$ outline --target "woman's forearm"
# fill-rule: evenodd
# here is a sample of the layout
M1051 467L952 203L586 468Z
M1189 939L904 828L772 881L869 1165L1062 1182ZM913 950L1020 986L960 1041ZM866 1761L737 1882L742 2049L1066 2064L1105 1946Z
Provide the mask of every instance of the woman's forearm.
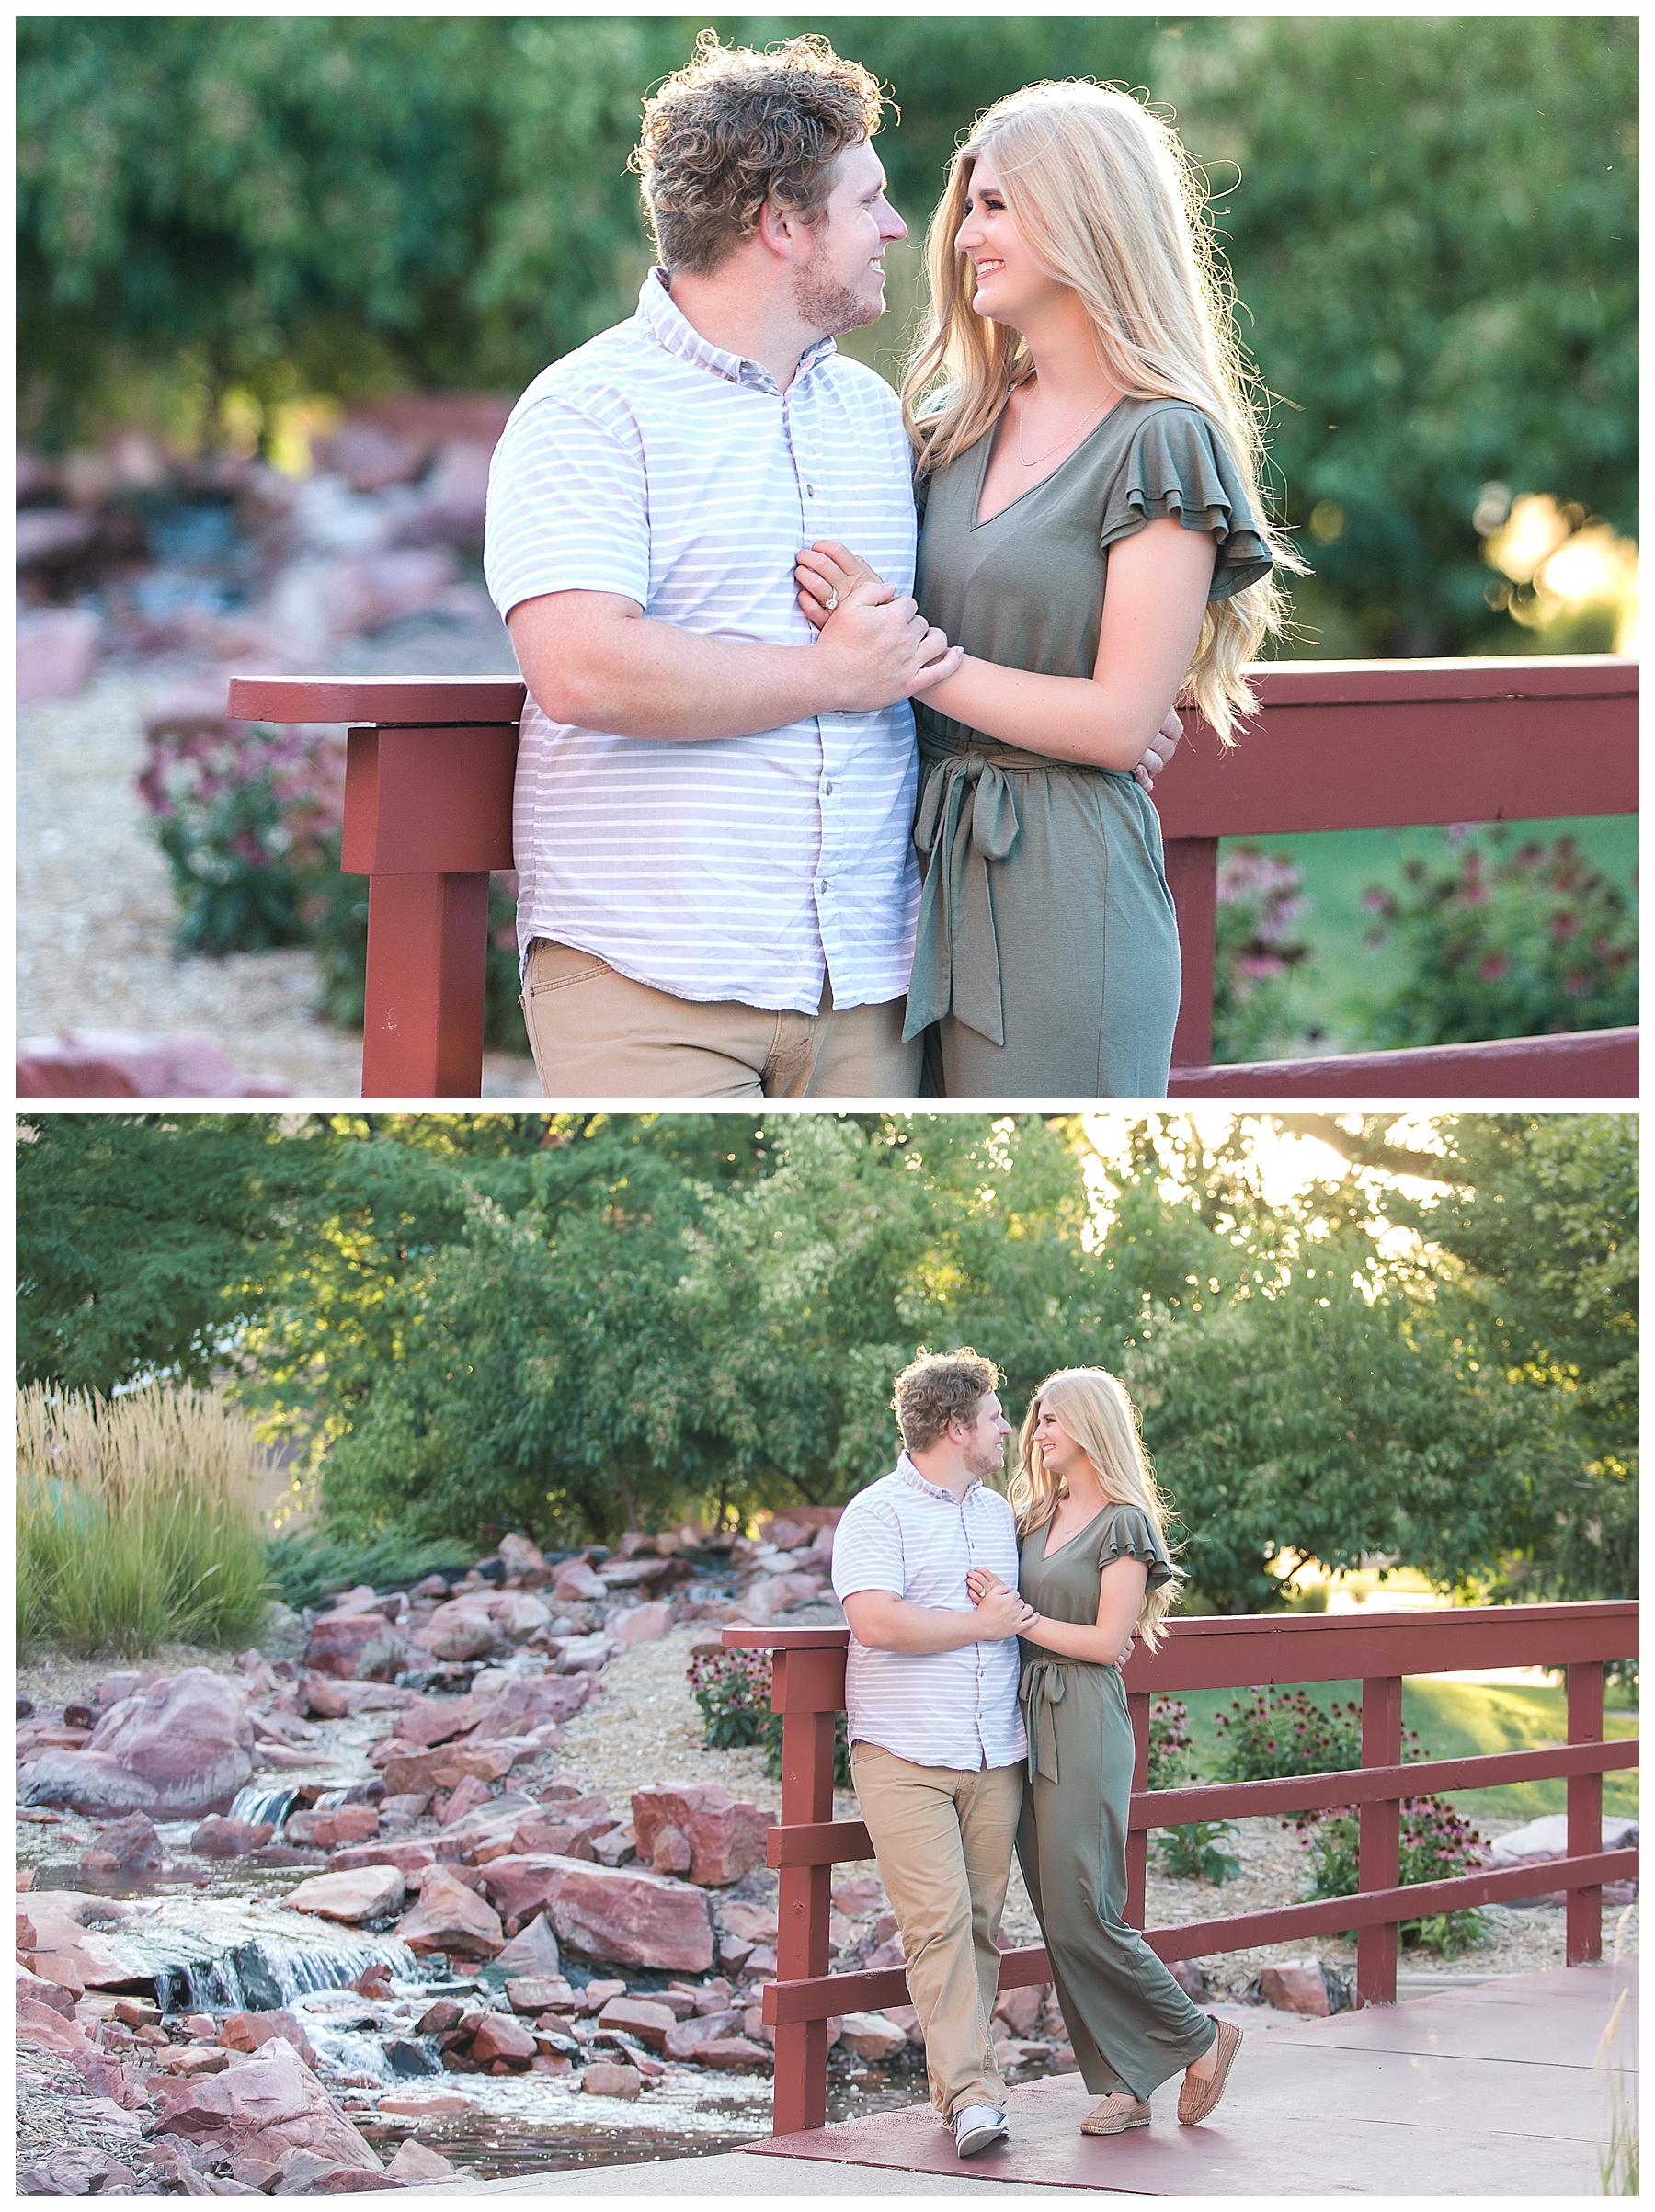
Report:
M1006 667L966 655L958 672L927 690L924 702L937 713L1000 742L1079 764L1129 772L1143 758L1171 705L1172 698L1150 697L1142 687L1114 685L1096 678L1051 676Z
M1095 1664L1111 1665L1118 1661L1135 1629L1138 1608L1134 1607L1129 1613L1123 1608L1119 1617L1101 1626L1068 1624L1040 1615L1022 1631L1024 1641L1066 1657Z

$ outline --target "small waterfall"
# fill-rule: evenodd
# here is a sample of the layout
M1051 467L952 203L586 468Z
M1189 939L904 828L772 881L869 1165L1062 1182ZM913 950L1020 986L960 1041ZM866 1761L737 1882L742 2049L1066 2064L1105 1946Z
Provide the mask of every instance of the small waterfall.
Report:
M266 2011L291 2009L299 1999L314 1991L347 1988L371 1964L385 1964L398 1979L417 1979L419 1967L412 1952L394 1937L375 1937L343 1929L321 1929L272 1909L236 1907L206 1898L169 1901L150 1916L124 1923L108 1939L137 1980L152 1981L163 2011Z
M236 1795L230 1808L229 1818L251 1823L268 1822L274 1828L276 1838L280 1836L286 1819L298 1801L300 1792L294 1789L249 1784Z

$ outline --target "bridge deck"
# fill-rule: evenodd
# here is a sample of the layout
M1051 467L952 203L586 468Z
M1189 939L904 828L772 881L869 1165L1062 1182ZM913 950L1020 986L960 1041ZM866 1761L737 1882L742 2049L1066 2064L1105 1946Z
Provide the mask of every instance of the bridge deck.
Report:
M1077 2076L1048 2079L1011 2092L1012 2141L966 2162L961 2160L927 2104L748 2145L748 2154L1008 2183L1157 2196L1367 2195L1501 2196L1598 2195L1597 2153L1609 2140L1609 2078L1592 2063L1612 2009L1612 1986L1633 1988L1615 2049L1630 2075L1636 2064L1636 1964L1626 1962L1494 1979L1474 1987L1263 2032L1260 2013L1232 2012L1247 2034L1225 2101L1206 2126L1184 2129L1175 2124L1176 2081L1157 2092L1153 2126L1112 2138L1083 2138L1077 2124L1091 2102ZM802 2172L778 2181L778 2194L812 2194Z

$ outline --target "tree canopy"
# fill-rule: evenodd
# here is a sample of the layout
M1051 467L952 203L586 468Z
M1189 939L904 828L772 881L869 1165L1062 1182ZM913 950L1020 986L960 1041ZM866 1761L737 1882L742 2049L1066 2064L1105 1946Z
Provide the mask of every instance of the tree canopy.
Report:
M1630 1595L1636 1585L1636 1121L1627 1115L1441 1116L1415 1130L1388 1117L1126 1117L582 1115L40 1115L20 1123L17 1173L19 1376L79 1388L217 1375L279 1432L311 1443L327 1516L341 1531L487 1540L512 1527L582 1541L675 1515L839 1501L894 1463L891 1379L918 1349L971 1342L1001 1363L1013 1412L1057 1366L1095 1362L1120 1371L1135 1395L1201 1599L1225 1611L1269 1606L1300 1560L1348 1568L1378 1555L1490 1594ZM1264 1164L1281 1133L1315 1135L1331 1148L1296 1195L1268 1198Z
M1023 82L1079 74L1119 82L1169 106L1212 187L1211 217L1238 280L1241 336L1272 394L1273 493L1318 572L1297 601L1329 653L1507 650L1525 640L1484 598L1491 579L1472 519L1490 483L1571 503L1628 532L1636 528L1636 19L1626 16L834 17L830 35L889 83L902 114L879 141L898 204L920 230L958 138L984 105ZM301 392L342 394L403 386L519 389L547 362L630 312L647 259L634 183L624 171L645 90L686 58L703 17L112 16L23 17L18 24L18 255L24 428L54 441L83 435L143 393L196 421L234 386L268 405ZM724 37L766 44L816 19L719 17Z

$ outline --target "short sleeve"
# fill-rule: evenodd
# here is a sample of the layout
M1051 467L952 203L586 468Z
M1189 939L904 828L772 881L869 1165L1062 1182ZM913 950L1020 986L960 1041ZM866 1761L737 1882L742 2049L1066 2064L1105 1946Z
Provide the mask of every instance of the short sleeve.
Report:
M550 395L531 405L508 424L491 464L485 522L485 574L491 597L503 619L525 599L560 590L583 589L617 593L646 607L651 585L647 487L641 441L621 429L602 426L578 406Z
M836 1529L831 1563L832 1587L840 1602L849 1595L871 1589L903 1596L906 1581L901 1534L896 1515L886 1507L858 1498L848 1506Z
M1201 411L1181 403L1154 409L1139 421L1107 500L1100 533L1102 550L1144 528L1149 521L1172 516L1187 528L1214 533L1218 547L1208 600L1226 599L1268 575L1274 564L1239 474L1221 438Z
M1099 1541L1098 1564L1101 1568L1124 1556L1140 1558L1147 1565L1147 1592L1160 1587L1171 1579L1173 1570L1164 1545L1148 1517L1140 1508L1124 1504L1106 1512Z

